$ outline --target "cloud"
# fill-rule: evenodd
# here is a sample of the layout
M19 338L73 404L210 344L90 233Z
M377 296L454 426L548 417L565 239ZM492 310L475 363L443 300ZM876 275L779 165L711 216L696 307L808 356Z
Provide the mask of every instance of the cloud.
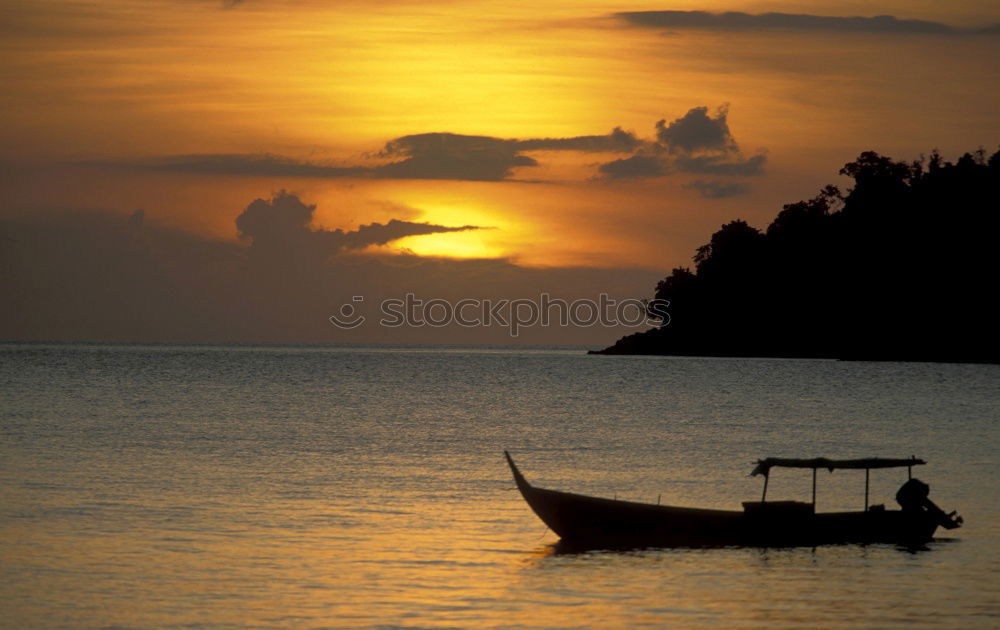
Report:
M763 167L766 161L766 154L762 152L745 159L741 155L725 154L679 155L673 162L678 171L687 173L738 176L753 176L762 175L764 171Z
M478 226L469 225L454 227L392 219L385 224L375 223L364 225L353 231L314 229L310 226L316 206L303 203L297 195L281 190L270 199L256 199L235 219L240 239L251 240L251 253L258 258L280 263L309 264L320 264L343 250L357 250L373 245L381 245L409 236L482 229Z
M360 176L366 174L370 169L363 167L346 167L322 165L269 154L190 154L132 161L124 165L137 168L161 171L200 174L283 177L339 177Z
M691 108L685 115L668 123L665 118L655 124L655 138L644 139L617 126L605 135L517 139L439 132L405 135L386 142L379 151L365 155L367 164L338 165L309 162L271 154L191 154L132 160L116 163L95 163L99 166L120 166L150 170L198 174L272 177L406 179L501 182L514 180L515 169L539 166L539 161L529 152L619 153L627 156L597 165L600 178L609 179L663 176L678 172L742 176L761 174L766 157L762 153L745 160L728 127L728 109L724 105L711 114L706 106Z
M767 30L776 29L854 33L961 34L965 33L994 34L998 25L981 29L969 30L960 29L936 22L898 18L888 15L869 17L842 17L779 13L750 14L742 12L713 13L704 11L636 11L615 14L634 26L661 28L687 28L741 30Z
M566 138L549 138L521 140L515 141L520 150L564 150L584 152L630 152L641 146L642 142L634 133L626 131L619 127L615 127L608 135L589 135Z
M524 268L505 260L459 260L363 254L335 256L309 265L294 251L277 249L263 259L254 248L166 228L148 215L139 227L130 217L75 209L59 213L37 212L21 219L0 218L0 295L15 296L17 308L0 309L0 330L5 339L207 342L530 344L596 344L630 329L611 330L601 327L529 327L515 340L504 326L389 327L379 325L381 301L414 294L421 299L442 298L452 303L468 298L512 299L537 297L543 293L566 300L595 297L613 287L615 298L644 296L663 272L630 268ZM242 223L262 242L267 231L285 229L298 234L309 231L306 219L312 208L291 195L282 193L255 206ZM355 229L357 243L373 242L433 226L390 221L366 231ZM349 330L334 327L328 319L347 303L369 319L363 327ZM294 248L301 243L289 240L286 244Z
M695 180L684 186L684 188L696 190L702 197L714 199L723 198L741 195L749 192L750 187L745 182L732 182L717 180Z
M515 168L539 166L537 160L524 153L531 151L555 151L629 153L642 145L643 141L630 132L617 127L607 134L554 138L507 139L495 137L438 132L402 136L389 141L377 152L369 156L382 163L349 166L322 164L269 154L189 154L134 160L121 163L98 163L99 166L119 166L161 171L200 174L274 177L412 179L483 181L502 181L512 178Z
M344 247L348 249L360 249L372 245L382 245L405 237L430 234L485 229L480 226L469 225L453 227L444 226L427 223L421 223L395 219L391 219L386 224L374 223L360 226L357 230L343 233L345 243Z
M483 181L497 181L509 178L514 167L532 167L538 164L535 160L520 153L516 142L487 136L474 136L449 133L428 133L400 137L389 142L376 156L390 159L399 158L403 159L370 169L373 176L397 179L449 179Z
M763 174L767 154L762 151L749 157L744 156L732 135L728 125L728 106L722 105L712 115L705 106L691 108L686 114L667 124L666 119L656 122L656 139L647 142L631 156L600 164L597 171L606 179L621 179L664 176L679 173L745 177ZM704 196L715 198L740 194L748 190L748 186L730 185L724 189L719 182L711 187L704 185L698 189ZM727 195L715 194L725 189Z
M398 161L370 169L375 177L413 179L449 179L491 181L499 181L511 177L514 168L539 166L536 159L523 154L528 151L629 152L643 144L634 134L617 127L605 135L591 135L562 138L507 139L486 136L475 136L450 133L429 133L404 136L391 141L376 155L381 158L404 158Z
M663 119L656 124L658 141L666 146L670 152L690 152L705 149L727 152L737 148L727 124L728 106L720 107L714 118L708 115L708 107L701 106L690 109L684 116L673 121L667 125Z
M514 167L537 166L536 160L520 153L515 141L483 136L470 136L447 133L430 133L400 137L387 143L374 157L391 161L382 164L342 166L323 164L268 154L194 154L135 160L119 163L98 163L97 166L122 166L139 169L196 174L277 177L334 178L429 179L481 181L500 181L510 177Z
M601 164L598 169L601 174L611 178L628 178L661 176L669 173L669 166L667 162L658 156L652 155L637 154L632 156Z

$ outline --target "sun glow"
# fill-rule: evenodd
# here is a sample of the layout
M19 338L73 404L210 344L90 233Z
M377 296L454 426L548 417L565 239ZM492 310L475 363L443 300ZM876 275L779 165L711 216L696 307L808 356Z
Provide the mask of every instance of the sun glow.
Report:
M393 249L400 251L406 251L423 256L471 259L494 258L504 258L508 253L501 247L492 243L479 230L471 231L457 232L406 237L395 242Z
M431 196L416 199L408 198L404 204L420 213L411 220L454 228L474 226L466 230L405 237L381 247L379 251L387 253L409 253L421 256L470 259L503 258L513 255L514 249L508 244L520 230L501 210L489 207L476 200L470 199L463 195L445 197Z

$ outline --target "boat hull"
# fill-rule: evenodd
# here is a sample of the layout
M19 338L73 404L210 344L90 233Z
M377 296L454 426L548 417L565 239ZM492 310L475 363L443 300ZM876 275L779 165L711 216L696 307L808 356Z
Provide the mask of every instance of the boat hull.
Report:
M925 513L890 510L814 514L810 504L782 502L748 504L746 511L717 510L656 505L608 499L534 487L526 481L508 455L508 460L520 493L537 516L561 538L562 546L575 549L663 547L753 546L777 547L853 543L891 543L917 547L930 541L937 527L936 521Z

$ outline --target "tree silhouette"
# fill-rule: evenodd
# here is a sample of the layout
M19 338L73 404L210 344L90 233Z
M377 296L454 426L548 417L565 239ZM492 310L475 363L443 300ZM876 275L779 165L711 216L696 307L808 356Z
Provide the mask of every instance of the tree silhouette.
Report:
M912 163L898 162L874 152L865 152L839 170L855 182L845 195L835 186L826 186L814 198L785 205L763 233L739 219L722 226L694 255L695 271L680 266L656 285L654 298L670 301L669 314L657 328L625 337L601 353L821 357L899 360L1000 361L1000 337L993 305L1000 265L997 251L1000 228L1000 151L988 157L982 149L962 155L954 164L944 160L937 151Z

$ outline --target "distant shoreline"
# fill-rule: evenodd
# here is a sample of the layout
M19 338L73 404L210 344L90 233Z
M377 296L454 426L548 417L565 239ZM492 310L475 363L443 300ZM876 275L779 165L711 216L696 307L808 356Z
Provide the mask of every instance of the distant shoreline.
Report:
M582 353L595 356L635 356L707 359L817 360L822 361L932 363L1000 365L1000 359L989 359L919 356L856 355L828 356L804 353L754 353L738 354L730 352L676 352L654 351L647 347L631 351L619 346L626 337L611 346L598 350L589 349L584 345L511 345L489 344L413 344L391 343L381 344L249 342L203 342L135 341L55 340L0 340L0 351L6 347L42 348L49 347L74 347L82 349L118 348L125 349L170 349L264 351L299 350L303 351L390 352L555 352L571 354ZM656 328L629 337L652 333Z
M856 352L837 354L774 352L759 351L742 353L721 350L678 352L656 347L665 342L662 328L652 328L648 330L623 337L611 345L600 350L588 350L586 354L604 356L643 356L724 358L729 359L812 359L834 361L853 361L871 363L962 363L988 365L1000 365L1000 357L961 355L963 354L922 354L918 352L903 354L860 353Z

